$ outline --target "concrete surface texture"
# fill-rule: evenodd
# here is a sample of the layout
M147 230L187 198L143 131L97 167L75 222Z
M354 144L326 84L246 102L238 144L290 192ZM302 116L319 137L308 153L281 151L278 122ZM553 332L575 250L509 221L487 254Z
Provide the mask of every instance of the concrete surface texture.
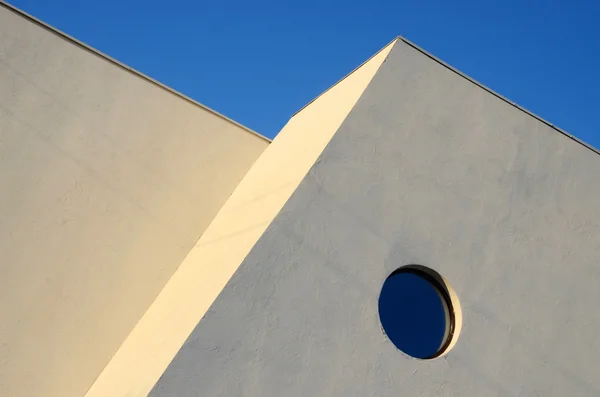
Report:
M82 397L183 260L257 158L269 144L267 140L113 62L5 5L0 6L0 397Z
M151 392L151 397L242 396L597 396L600 392L600 315L597 308L600 297L600 158L598 153L470 81L404 41L397 41L331 140L176 355ZM423 361L408 357L397 350L381 331L376 302L383 282L392 271L405 264L422 264L439 272L454 289L462 305L462 329L454 347L441 358Z

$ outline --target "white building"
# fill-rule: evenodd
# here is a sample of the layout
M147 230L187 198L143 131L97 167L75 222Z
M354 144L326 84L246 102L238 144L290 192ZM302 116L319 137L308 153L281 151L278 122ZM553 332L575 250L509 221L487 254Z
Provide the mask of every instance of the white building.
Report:
M597 396L600 392L600 211L600 157L598 152L482 86L403 39L397 39L293 116L273 142L116 62L5 4L0 2L0 346L0 395L13 397L372 396ZM378 306L381 288L390 274L410 264L432 276L445 303L447 326L438 350L428 359L415 359L399 351L382 328Z

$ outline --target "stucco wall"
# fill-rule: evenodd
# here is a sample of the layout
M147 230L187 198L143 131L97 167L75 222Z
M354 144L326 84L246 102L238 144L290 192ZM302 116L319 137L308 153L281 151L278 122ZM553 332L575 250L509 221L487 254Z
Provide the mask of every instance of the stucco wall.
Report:
M405 43L398 41L357 103L304 180L263 235L186 342L151 393L151 397L234 396L596 396L600 393L600 313L597 306L600 301L600 155L478 86ZM378 295L385 278L397 267L413 263L429 266L443 275L458 294L462 307L462 331L454 348L442 358L422 362L404 355L387 340L381 328L377 308Z
M14 397L82 397L257 158L268 145L267 140L230 121L139 76L0 4L0 395Z

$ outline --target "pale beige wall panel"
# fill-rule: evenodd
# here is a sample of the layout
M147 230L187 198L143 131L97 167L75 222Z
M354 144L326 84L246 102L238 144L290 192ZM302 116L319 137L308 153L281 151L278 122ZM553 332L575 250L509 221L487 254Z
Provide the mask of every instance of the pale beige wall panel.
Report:
M0 4L0 395L14 397L82 397L188 253L256 159L268 145L267 140L213 112L178 95L52 31L7 6Z

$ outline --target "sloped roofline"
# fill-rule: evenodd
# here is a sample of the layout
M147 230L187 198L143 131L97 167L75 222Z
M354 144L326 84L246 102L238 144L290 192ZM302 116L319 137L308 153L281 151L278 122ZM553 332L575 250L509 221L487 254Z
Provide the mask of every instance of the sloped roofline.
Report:
M128 66L69 35L40 20L18 8L2 0L0 0L0 5L19 15L25 19L45 29L64 40L126 71L184 100L211 113L224 120L231 123L256 136L270 143L271 139L235 121L189 97L144 74Z
M113 64L158 87L233 124L258 137L270 143L272 140L261 134L235 121L212 109L185 95L134 69L103 53L40 20L35 17L4 1L0 0L0 5L18 14L33 23L47 30L65 40ZM423 49L402 36L398 36L386 45L353 70L294 113L292 118L332 88L341 82L390 45L399 40L448 69L491 94L521 111L527 114L579 144L600 155L600 150L587 143L519 105L472 78Z
M340 83L384 49L399 40L403 42L424 55L470 82L517 109L536 119L546 125L570 139L592 151L595 153L600 155L600 150L589 144L581 140L544 119L503 96L448 64L405 38L401 36L397 36L397 37L364 62L326 90L297 111L293 114L292 118L336 85Z
M293 113L292 118L302 111L326 93L339 84L367 63L373 58L377 56L378 54L389 46L394 44L397 40L402 38L398 36L384 46L374 54L367 59L358 66L348 73L335 83L325 90L318 95L295 112Z

